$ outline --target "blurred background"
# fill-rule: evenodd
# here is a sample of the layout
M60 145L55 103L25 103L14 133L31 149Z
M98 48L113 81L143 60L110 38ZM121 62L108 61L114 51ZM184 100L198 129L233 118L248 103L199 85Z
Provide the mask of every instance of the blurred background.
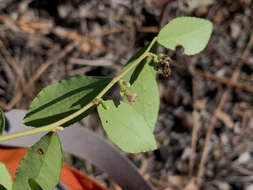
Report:
M174 18L180 16L194 16L211 20L214 25L214 30L207 48L198 55L187 57L178 52L167 51L160 46L157 51L169 54L173 61L171 66L172 72L171 76L167 78L159 73L157 77L159 85L161 103L159 117L156 125L155 134L159 147L156 151L140 154L126 154L139 169L142 174L159 190L191 190L198 189L195 184L196 176L203 177L200 189L207 190L219 189L224 190L253 190L253 47L253 0L111 0L4 0L0 0L0 107L6 111L13 109L27 109L32 100L41 89L52 83L69 77L81 75L95 75L112 77L119 74L124 65L135 52L153 39L157 34L161 27ZM110 188L116 190L121 190L106 174L84 161L66 154L66 161L71 165L85 172ZM85 126L106 138L97 115L93 113L80 122ZM204 147L209 149L208 155L201 166L202 151ZM118 92L113 90L109 96L117 96ZM204 145L206 135L212 140Z

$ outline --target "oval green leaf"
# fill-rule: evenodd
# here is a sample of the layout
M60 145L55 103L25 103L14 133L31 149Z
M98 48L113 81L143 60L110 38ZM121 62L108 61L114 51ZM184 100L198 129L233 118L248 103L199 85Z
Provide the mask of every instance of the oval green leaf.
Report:
M0 107L0 135L2 135L4 131L5 127L5 116L3 111Z
M104 88L111 80L111 78L100 77L84 76L79 76L60 81L52 84L43 89L32 102L32 103L23 121L25 125L37 127L50 124L58 121L79 110L93 100ZM91 109L88 110L76 118L67 123L63 125L64 127L69 125L79 120L88 115Z
M44 190L51 190L55 188L59 181L62 168L63 158L63 154L60 140L57 133L50 132L41 138L37 143L32 146L21 161L17 169L13 186L13 190L18 190L22 189L29 190L34 190L33 187L39 187Z
M153 132L154 130L157 119L159 110L159 106L160 102L158 86L156 80L156 72L153 67L153 62L151 58L147 59L143 60L140 64L129 72L124 76L123 80L130 82L131 86L130 89L137 94L137 98L136 98L135 102L134 102L130 104L138 113L138 114L142 115L147 124ZM136 53L129 61L126 67L127 67L132 64L130 63L139 57L145 51L148 46L146 46ZM155 53L156 52L156 48L154 46L151 50L151 52ZM127 102L129 101L125 100L123 101Z
M133 153L145 152L156 149L157 145L153 134L151 130L143 117L139 113L135 111L132 106L124 102L120 102L120 104L117 108L112 100L108 100L103 103L109 108L105 109L101 104L97 107L98 113L102 123L102 125L106 133L110 140L114 143L122 150L126 152Z
M191 17L179 17L172 20L166 25L162 28L158 35L158 42L165 47L174 51L177 46L183 46L184 50L185 55L193 55L198 53L202 51L206 46L210 38L212 32L213 26L211 22L207 20L199 18Z
M0 163L0 190L11 190L12 188L12 179L8 171L8 170L5 165L1 162Z

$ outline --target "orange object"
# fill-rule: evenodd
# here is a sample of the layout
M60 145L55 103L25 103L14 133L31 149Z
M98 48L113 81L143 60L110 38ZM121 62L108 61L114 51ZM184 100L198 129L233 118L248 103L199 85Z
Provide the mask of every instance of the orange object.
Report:
M86 174L83 173L75 169L71 168L65 163L63 165L61 176L61 183L62 183L66 186L68 190L108 190L108 189L101 185L93 179ZM24 156L28 149L24 148L0 148L0 162L3 162L6 166L12 177L14 180L15 173L19 163Z

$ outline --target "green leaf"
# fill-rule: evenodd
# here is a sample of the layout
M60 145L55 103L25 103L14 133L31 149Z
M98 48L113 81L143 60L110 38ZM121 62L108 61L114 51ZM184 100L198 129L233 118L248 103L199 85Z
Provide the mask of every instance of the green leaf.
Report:
M0 163L0 190L11 190L12 188L12 180L11 176L8 171L8 170L5 165L1 162Z
M43 190L39 184L40 183L35 182L37 181L32 178L28 180L28 182L32 190Z
M5 116L3 111L0 107L0 135L2 135L4 131L5 127Z
M132 106L124 102L120 102L120 104L117 108L112 100L110 100L103 102L109 107L106 110L101 104L97 107L98 113L102 123L103 127L109 138L113 142L121 149L126 152L134 153L143 152L156 149L157 147L155 139L151 129L148 126L142 115L135 111Z
M125 76L122 80L129 81L131 85L130 89L137 94L137 98L136 98L135 102L130 104L140 115L142 115L148 125L152 131L154 131L155 125L155 124L157 120L159 109L159 100L160 102L158 86L156 80L156 72L153 67L153 63L151 58L150 58L143 60L140 64L129 72ZM146 46L136 53L130 60L126 67L128 67L131 63L133 61L143 54L142 53L146 50L147 46ZM151 52L155 53L157 48L153 48L152 47ZM129 101L125 100L123 101L127 102Z
M173 50L179 45L183 46L184 50L185 55L193 55L198 53L202 51L206 46L211 35L211 34L213 27L211 22L207 20L199 18L191 17L179 17L172 20L166 25L162 28L158 35L158 42L165 47L170 49Z
M60 140L57 133L50 132L41 138L37 143L32 146L21 161L17 169L13 186L13 190L18 190L22 189L27 190L41 189L46 190L51 190L55 188L59 181L62 167L63 159L63 154Z
M77 111L86 105L94 99L98 94L111 80L110 78L101 77L83 76L71 78L54 83L48 86L41 91L33 101L23 121L25 125L37 127L53 123L60 120ZM70 122L63 124L64 127L69 125L79 120L88 115L91 110L91 108Z
M0 190L9 190L7 189L2 185L0 183Z

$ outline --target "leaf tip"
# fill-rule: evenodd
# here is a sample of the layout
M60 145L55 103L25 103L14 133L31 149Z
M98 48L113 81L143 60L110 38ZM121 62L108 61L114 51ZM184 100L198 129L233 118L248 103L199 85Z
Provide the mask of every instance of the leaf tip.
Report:
M0 107L0 135L2 135L4 131L6 123L5 119L5 115L2 109Z

